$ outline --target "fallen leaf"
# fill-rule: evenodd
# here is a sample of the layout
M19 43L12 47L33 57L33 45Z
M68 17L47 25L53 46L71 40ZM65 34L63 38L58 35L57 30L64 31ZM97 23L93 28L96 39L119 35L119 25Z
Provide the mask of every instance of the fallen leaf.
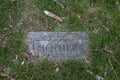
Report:
M46 10L44 10L44 13L48 16L53 18L61 22L63 21L62 18L54 14L53 13Z
M106 46L105 47L103 50L108 53L111 54L115 53L111 50L111 49Z
M9 75L2 72L0 74L2 77L7 77L8 79Z
M91 62L91 58L89 57L85 57L84 60L86 63L90 63Z
M7 79L8 80L15 80L17 79L13 78L9 75L5 73L1 72L0 74L2 77L6 77Z

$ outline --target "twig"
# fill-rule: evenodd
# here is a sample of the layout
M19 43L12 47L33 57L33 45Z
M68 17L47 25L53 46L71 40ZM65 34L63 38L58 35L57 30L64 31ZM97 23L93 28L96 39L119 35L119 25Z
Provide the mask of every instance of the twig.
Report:
M53 18L61 22L64 20L60 17L54 14L53 13L46 10L44 10L44 13L48 16Z

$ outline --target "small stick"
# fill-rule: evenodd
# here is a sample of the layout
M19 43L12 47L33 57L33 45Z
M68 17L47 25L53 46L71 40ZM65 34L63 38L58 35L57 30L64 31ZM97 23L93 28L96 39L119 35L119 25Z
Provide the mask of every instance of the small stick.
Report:
M44 10L44 13L48 16L53 18L61 22L63 21L62 18L54 14L53 13L46 10Z

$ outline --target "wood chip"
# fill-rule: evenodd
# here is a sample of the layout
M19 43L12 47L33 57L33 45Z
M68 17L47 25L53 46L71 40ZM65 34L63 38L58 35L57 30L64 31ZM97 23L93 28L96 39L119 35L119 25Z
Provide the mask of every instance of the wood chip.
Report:
M60 17L54 14L53 13L46 10L44 10L44 13L48 16L53 18L61 22L64 20Z

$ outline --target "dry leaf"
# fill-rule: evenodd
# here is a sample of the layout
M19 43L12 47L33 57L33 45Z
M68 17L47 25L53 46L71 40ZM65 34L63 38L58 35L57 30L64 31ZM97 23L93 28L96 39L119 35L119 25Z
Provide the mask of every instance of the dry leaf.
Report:
M90 63L91 62L91 58L89 57L85 57L84 59L86 63Z
M0 72L0 75L3 77L11 78L10 77L9 75L11 71L11 68L9 67L5 68L1 71L3 72Z
M110 48L106 47L103 49L103 50L108 53L111 54L113 54L113 52Z
M9 75L2 72L0 74L2 77L9 77Z
M54 14L53 13L46 10L44 10L44 12L46 15L55 19L62 22L63 21L62 18Z
M3 77L5 77L9 80L15 80L17 79L13 78L9 75L5 73L1 72L0 75Z

